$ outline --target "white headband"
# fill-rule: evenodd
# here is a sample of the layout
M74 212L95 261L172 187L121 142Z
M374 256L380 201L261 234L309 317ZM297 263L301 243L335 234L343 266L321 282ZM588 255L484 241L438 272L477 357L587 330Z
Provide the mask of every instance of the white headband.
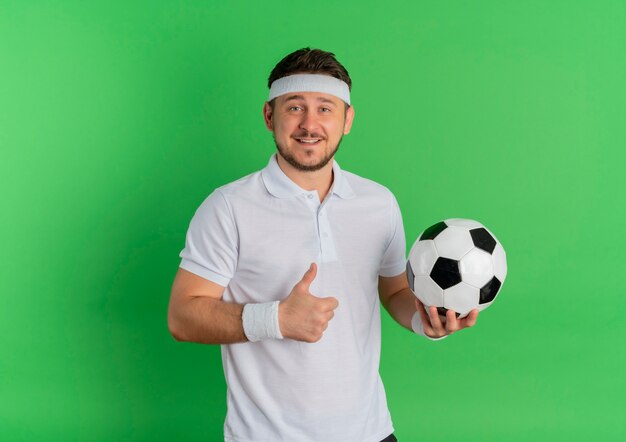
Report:
M328 75L316 74L296 74L277 79L271 84L268 101L270 101L274 98L287 93L294 92L319 92L333 95L341 99L350 106L350 93L348 85L344 81Z

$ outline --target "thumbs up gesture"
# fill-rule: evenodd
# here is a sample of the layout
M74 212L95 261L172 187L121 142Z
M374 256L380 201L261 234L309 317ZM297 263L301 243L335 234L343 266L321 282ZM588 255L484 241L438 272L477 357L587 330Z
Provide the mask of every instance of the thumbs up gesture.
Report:
M293 288L289 295L279 303L278 313L280 330L283 337L311 343L319 341L329 322L334 317L334 310L338 305L338 300L332 297L322 298L317 297L310 293L309 289L317 273L317 265L313 262L302 278Z

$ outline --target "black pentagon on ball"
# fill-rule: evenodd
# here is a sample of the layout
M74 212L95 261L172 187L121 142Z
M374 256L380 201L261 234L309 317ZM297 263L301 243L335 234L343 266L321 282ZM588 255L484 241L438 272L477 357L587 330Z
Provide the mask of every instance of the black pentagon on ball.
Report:
M414 291L414 284L415 278L414 273L410 264L410 261L407 261L406 272L407 277L409 285L411 291Z
M445 223L445 222L442 221L438 223L431 226L425 230L420 238L420 241L425 240L432 240L444 230L448 227Z
M499 291L502 284L495 276L491 280L480 289L479 304L485 304L493 301Z
M478 228L470 230L470 234L472 238L474 245L479 248L491 254L495 248L496 244L496 240L492 236L486 229L481 227L482 228Z
M430 274L431 279L437 283L444 290L461 282L462 279L459 267L459 262L450 258L439 257L435 263Z

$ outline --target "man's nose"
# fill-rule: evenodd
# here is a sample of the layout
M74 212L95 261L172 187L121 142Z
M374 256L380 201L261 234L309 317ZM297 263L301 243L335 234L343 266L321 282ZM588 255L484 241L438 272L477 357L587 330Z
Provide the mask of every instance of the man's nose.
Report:
M302 114L302 119L299 125L300 128L306 130L311 133L312 132L319 127L319 122L317 116L314 112L306 111Z

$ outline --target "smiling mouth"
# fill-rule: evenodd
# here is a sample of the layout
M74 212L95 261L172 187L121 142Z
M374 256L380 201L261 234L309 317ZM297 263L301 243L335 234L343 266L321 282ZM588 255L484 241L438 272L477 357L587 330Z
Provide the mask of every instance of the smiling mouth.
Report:
M318 144L322 139L320 138L294 138L300 143L298 144L310 146Z

